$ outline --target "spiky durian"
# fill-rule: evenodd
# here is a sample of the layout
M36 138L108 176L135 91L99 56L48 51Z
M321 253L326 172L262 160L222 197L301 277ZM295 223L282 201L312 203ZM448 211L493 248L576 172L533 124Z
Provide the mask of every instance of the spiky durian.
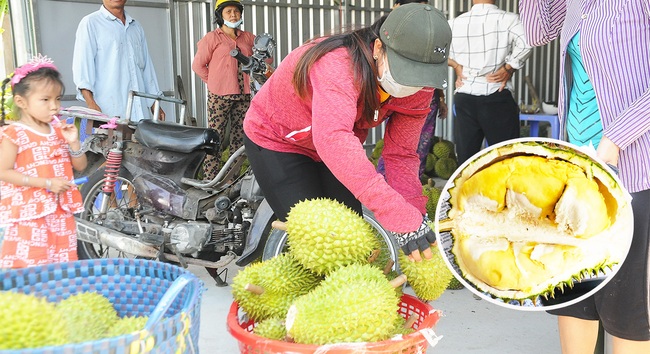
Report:
M449 192L451 208L448 220L440 221L439 230L451 229L454 259L464 277L479 289L501 299L534 299L539 295L550 297L557 288L582 278L584 273L593 273L622 261L630 245L633 221L629 195L601 164L568 144L552 141L519 141L493 148L476 158L457 175Z
M70 343L82 342L96 340L104 338L105 334L112 325L117 322L119 318L117 312L108 298L99 293L93 292L83 292L71 296L57 303L56 308L58 312L62 315L64 323L70 334Z
M276 340L284 340L286 337L286 329L284 321L282 318L272 317L259 322L253 329L253 333L266 338Z
M450 281L448 286L447 287L448 290L459 290L464 288L464 286L456 277L452 277L452 278Z
M336 201L324 198L317 198L299 202L292 207L288 215L286 225L288 236L287 242L291 252L302 265L320 275L324 275L344 265L367 262L368 257L377 246L376 237L370 225L359 215L343 204Z
M431 301L440 297L447 288L453 275L446 265L440 252L437 247L430 247L434 257L430 259L423 258L421 262L412 262L401 250L399 256L400 268L407 278L409 283L414 291L417 297L425 301Z
M69 333L66 327L62 325L63 321L61 314L55 309L55 305L40 297L11 291L0 291L0 350L11 349L37 348L47 346L62 345L68 342Z
M114 337L124 335L143 330L145 327L148 320L148 316L124 316L126 317L119 318L108 330L105 335L105 337Z
M427 184L423 186L423 195L427 197L426 209L428 214L430 218L434 218L436 214L436 210L439 198L441 194L442 190L435 187L435 184L432 179L428 179Z
M371 159L376 160L381 156L383 150L384 144L384 140L382 139L377 141L371 153Z
M452 158L441 158L436 161L434 167L434 171L437 176L444 179L448 179L455 171L458 166L457 161Z
M454 154L454 146L452 142L445 140L441 140L435 143L432 147L432 152L436 157L441 158L453 158Z
M352 264L333 271L318 287L309 293L298 298L288 312L286 321L287 333L296 343L324 345L334 343L369 342L384 340L390 338L394 331L394 326L398 316L398 299L392 285L388 281L381 270L369 265Z
M292 253L282 253L282 254L262 262L259 272L259 282L255 285L259 285L267 291L278 293L284 293L294 297L304 294L317 286L321 282L322 278L301 265L295 258Z
M300 265L290 253L283 253L273 258L259 263L252 264L242 270L233 278L232 289L233 296L241 308L252 318L259 321L272 317L284 317L290 305L295 298L308 292L319 284L320 278Z
M434 154L432 153L428 153L426 157L425 166L425 173L429 173L434 171L435 165L439 158Z
M411 328L412 324L407 324L407 319L401 316L398 316L396 321L394 325L394 330L392 336L402 335L402 336L410 334L414 332L413 328L412 327Z

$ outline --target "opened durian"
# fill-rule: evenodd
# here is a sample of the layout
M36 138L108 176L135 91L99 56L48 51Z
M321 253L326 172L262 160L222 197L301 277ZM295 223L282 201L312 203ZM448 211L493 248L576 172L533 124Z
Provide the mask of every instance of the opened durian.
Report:
M448 230L453 237L452 254L463 276L480 290L502 299L512 300L535 299L539 296L553 297L555 291L591 275L599 275L624 259L630 244L633 224L629 195L609 172L592 158L566 143L543 141L520 141L493 148L469 163L455 178L450 192L448 218L437 223L438 232Z

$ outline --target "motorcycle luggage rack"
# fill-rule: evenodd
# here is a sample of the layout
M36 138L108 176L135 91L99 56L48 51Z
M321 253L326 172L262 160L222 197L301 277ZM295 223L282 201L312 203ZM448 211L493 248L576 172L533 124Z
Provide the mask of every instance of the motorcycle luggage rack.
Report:
M161 95L156 95L148 94L143 92L135 91L129 91L128 96L126 112L126 116L125 119L130 123L138 123L136 122L132 122L131 119L133 103L135 97L140 97L154 100L154 104L153 121L160 121L160 101L168 102L180 105L180 117L185 117L185 113L187 101L185 100L172 97L168 97Z

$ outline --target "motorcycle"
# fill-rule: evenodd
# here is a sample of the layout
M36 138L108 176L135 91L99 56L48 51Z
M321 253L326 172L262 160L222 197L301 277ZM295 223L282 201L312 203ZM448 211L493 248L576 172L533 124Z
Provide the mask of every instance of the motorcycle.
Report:
M195 265L205 267L219 286L227 286L227 266L233 261L242 268L257 259L266 260L286 251L287 232L272 227L276 218L265 199L252 171L247 165L245 148L241 147L229 157L214 179L205 181L198 178L203 161L208 154L217 154L222 141L215 130L158 121L160 101L180 104L182 116L186 100L131 92L129 96L129 108L136 96L155 100L153 120L143 120L134 125L130 121L130 108L124 121L110 120L86 113L62 112L63 115L91 119L93 128L84 148L92 152L90 160L101 165L80 188L85 210L76 216L78 235L78 253L81 260L107 257L141 257L176 263L184 267ZM266 59L271 57L274 43L270 35L264 34L256 37L253 56L249 57L233 52L245 71L261 85L266 80ZM364 218L384 242L383 252L388 252L392 260L396 261L398 248L391 237L376 220L370 211L364 208Z

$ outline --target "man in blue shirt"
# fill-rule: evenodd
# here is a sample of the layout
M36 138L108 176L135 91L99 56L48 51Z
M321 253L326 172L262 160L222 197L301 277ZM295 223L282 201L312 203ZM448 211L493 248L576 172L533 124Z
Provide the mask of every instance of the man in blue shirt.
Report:
M103 6L97 11L86 16L80 21L76 34L73 58L73 77L77 92L77 99L86 102L88 108L98 110L111 117L125 117L129 90L161 95L152 61L149 55L144 31L141 25L123 10L127 0L103 0ZM135 98L131 114L131 121L137 121L151 116L148 111L149 106L153 109L152 101ZM164 120L165 114L161 109L159 119Z

